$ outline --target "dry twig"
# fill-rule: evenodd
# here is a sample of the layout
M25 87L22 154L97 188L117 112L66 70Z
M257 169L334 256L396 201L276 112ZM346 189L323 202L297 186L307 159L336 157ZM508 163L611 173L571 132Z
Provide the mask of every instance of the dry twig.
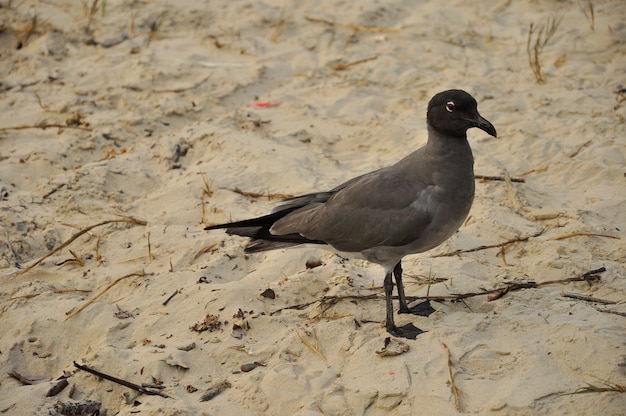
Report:
M463 253L467 253L474 252L487 249L496 248L500 248L519 242L525 242L531 238L538 237L546 231L542 230L529 236L515 238L498 244L492 245L485 245L473 248L472 249L458 250L452 252L439 254L432 256L433 258L440 257L444 257L457 255Z
M509 177L509 178L502 176L491 176L479 175L475 175L475 179L477 179L487 181L487 180L494 181L505 181L508 179L512 182L521 183L525 183L525 179L521 178Z
M153 90L153 92L158 93L178 93L194 89L198 87L207 81L211 76L211 74L201 80L192 85L187 87L175 88L171 89Z
M54 128L65 129L65 128L82 130L87 131L92 131L92 129L85 127L73 125L55 124L41 124L37 125L28 125L18 126L0 127L0 131L18 130L33 129L42 129L44 130L48 128Z
M378 55L375 56L359 60L344 64L340 64L332 67L334 70L341 71L346 70L353 66L367 62L374 60L378 58Z
M51 256L57 252L63 249L69 245L78 238L88 232L97 227L108 224L115 223L128 223L136 225L141 225L145 226L148 222L129 217L124 217L126 218L111 220L107 220L90 226L74 234L70 239L63 243L58 247L54 249L31 265L17 273L15 276L21 275L29 271L38 265L43 261Z
M574 299L581 300L589 302L605 304L615 304L618 302L597 298L591 296L583 295L582 295L571 293L565 293L565 292L560 295L563 297Z
M101 372L86 366L80 365L74 361L73 363L75 367L79 369L90 373L98 377L111 381L115 383L131 389L143 394L150 395L157 395L165 398L169 398L171 397L160 391L151 390L142 386L129 382Z
M449 301L457 301L473 297L480 296L491 295L488 301L493 301L502 297L508 293L524 289L535 289L550 285L559 284L565 284L573 282L586 282L591 283L600 280L600 276L598 274L606 271L606 267L601 267L571 278L552 280L538 283L533 281L523 282L512 282L508 283L503 287L477 292L471 292L458 294L434 296L406 296L406 299L411 302L422 300ZM372 294L368 295L354 295L332 296L324 296L318 299L312 301L299 304L286 306L270 312L270 317L282 311L291 309L298 310L302 310L313 304L318 303L323 307L329 303L334 304L342 300L363 300L382 299L384 296L377 294ZM397 299L396 295L393 299Z
M455 407L458 413L460 411L460 400L459 398L460 392L455 382L454 374L453 374L451 358L451 353L448 347L444 342L442 345L446 351L447 355L447 363L449 371L450 380L451 380L452 389L455 399Z
M555 241L578 236L591 236L608 238L615 239L621 239L621 237L617 236L587 232L573 232L551 238L550 239L550 240Z
M65 320L69 320L71 318L75 316L88 306L95 301L110 289L118 283L123 280L130 277L143 276L151 275L142 271L140 272L136 272L128 274L124 276L120 277L108 285L96 295L92 298L83 304L83 305L67 316Z
M279 194L261 193L251 192L240 190L239 188L235 188L231 190L231 191L240 195L252 198L256 198L267 197L268 200L275 199L285 199L293 197L293 195L285 194Z
M335 22L320 18L316 18L305 16L305 19L310 22L318 23L322 23L331 26L342 27L351 29L355 31L359 31L377 33L396 33L401 31L398 29L392 29L372 27L368 27L357 25L350 24L346 24Z

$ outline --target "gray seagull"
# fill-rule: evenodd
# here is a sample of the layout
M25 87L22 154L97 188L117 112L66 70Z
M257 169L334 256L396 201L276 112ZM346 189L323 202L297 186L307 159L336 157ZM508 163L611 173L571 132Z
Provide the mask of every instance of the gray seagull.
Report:
M469 128L477 127L495 138L497 134L493 125L479 114L476 100L464 90L453 89L438 93L429 102L427 113L428 140L426 145L420 148L393 165L353 178L329 191L312 193L286 199L269 214L256 218L205 227L205 231L226 228L227 233L251 238L245 249L246 254L307 244L323 245L336 251L361 258L380 265L385 269L384 288L386 299L386 330L392 335L414 339L422 331L410 323L401 327L395 326L392 296L393 287L392 274L395 278L401 313L424 314L424 308L408 306L403 286L401 261L404 256L430 250L441 244L456 232L468 216L473 200L475 188L472 152L465 134Z

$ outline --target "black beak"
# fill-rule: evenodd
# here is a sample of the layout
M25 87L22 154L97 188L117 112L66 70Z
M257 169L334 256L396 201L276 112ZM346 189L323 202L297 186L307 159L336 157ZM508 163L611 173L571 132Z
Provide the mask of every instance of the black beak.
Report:
M488 134L496 138L497 138L497 133L495 127L489 121L484 118L477 112L474 119L469 120L471 127L476 127L484 131Z

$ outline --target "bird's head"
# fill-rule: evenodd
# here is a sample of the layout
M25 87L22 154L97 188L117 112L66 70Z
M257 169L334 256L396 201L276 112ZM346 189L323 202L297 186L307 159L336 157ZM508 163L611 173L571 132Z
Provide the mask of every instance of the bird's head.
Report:
M433 129L443 134L455 137L466 138L466 132L469 128L476 127L497 138L497 134L494 126L487 120L480 115L477 109L477 102L471 95L462 90L454 89L438 93L429 102L427 114L427 122Z

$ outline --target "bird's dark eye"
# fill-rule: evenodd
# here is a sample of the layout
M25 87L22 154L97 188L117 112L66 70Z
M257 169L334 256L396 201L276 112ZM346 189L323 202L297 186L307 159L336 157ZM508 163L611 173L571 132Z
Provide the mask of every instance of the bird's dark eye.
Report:
M454 111L456 106L454 102L452 101L448 101L446 104L446 110L451 113Z

